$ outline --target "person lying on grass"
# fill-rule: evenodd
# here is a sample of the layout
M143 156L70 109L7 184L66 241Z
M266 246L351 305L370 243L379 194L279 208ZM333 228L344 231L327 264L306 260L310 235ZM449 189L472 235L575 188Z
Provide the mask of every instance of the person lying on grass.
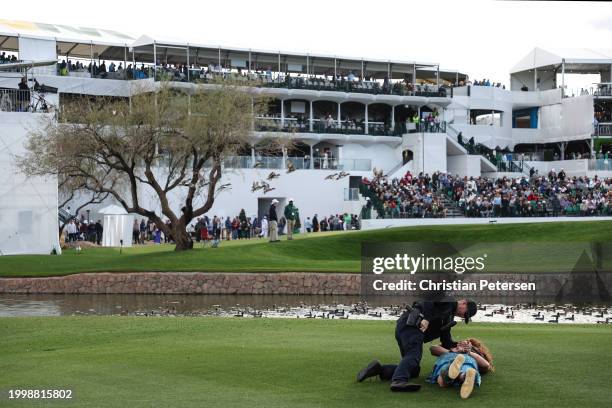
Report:
M439 345L434 345L430 347L431 355L438 356L431 373L427 379L427 382L438 385L443 388L451 386L460 386L460 394L461 398L466 399L470 396L475 385L480 386L481 382L481 375L490 372L494 372L494 368L492 364L493 357L487 346L477 339L472 338L458 342L457 346L449 350Z

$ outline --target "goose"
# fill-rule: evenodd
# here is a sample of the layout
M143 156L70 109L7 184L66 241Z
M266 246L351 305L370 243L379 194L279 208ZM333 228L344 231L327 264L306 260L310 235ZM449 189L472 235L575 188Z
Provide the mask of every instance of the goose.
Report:
M233 316L235 317L244 317L244 311L239 311L238 313Z
M338 173L335 179L335 180L339 180L350 175L350 174L344 171L342 171Z
M512 310L510 314L506 315L506 318L509 319L514 319L514 311Z
M534 319L539 321L543 321L544 319L544 315L539 315L541 316L534 316Z
M565 320L574 321L575 319L575 315L573 314L569 317L565 317Z
M272 180L276 178L280 177L280 173L276 173L273 171L267 176L267 180Z
M538 314L532 314L532 317L537 318L539 318L541 316L541 312L536 313Z
M552 320L548 320L548 323L559 323L559 316L554 316L554 319Z

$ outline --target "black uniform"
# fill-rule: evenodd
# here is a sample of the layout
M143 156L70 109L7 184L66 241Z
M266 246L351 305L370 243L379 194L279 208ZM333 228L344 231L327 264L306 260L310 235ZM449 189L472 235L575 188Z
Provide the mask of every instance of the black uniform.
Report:
M386 365L382 367L381 378L406 382L411 378L418 377L420 370L420 363L422 356L423 343L430 342L435 339L440 338L443 347L450 349L458 344L451 338L450 327L442 328L454 320L454 316L457 306L457 302L426 302L414 303L413 308L417 309L423 314L423 318L429 322L427 330L423 333L418 327L412 326L406 326L406 321L409 313L406 312L397 320L395 336L399 346L402 359L398 365Z
M269 211L268 218L270 222L273 221L278 221L277 213L275 204L272 204L269 209Z

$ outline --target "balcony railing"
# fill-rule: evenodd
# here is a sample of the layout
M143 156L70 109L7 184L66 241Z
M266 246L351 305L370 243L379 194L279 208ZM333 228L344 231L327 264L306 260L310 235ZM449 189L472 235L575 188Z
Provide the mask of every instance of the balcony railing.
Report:
M611 123L607 123L603 124L600 123L594 127L594 135L597 136L612 136L612 125Z
M365 129L365 122L362 120L345 120L338 122L337 120L313 119L311 126L310 119L300 118L286 118L283 120L278 117L261 117L256 119L255 130L263 132L316 133L319 134L347 134L362 135L366 134ZM369 122L367 135L376 136L400 136L403 134L411 132L442 133L446 133L446 122L422 122L417 126L413 126L408 131L405 123L398 122L392 127L383 122Z
M610 159L590 159L588 162L588 166L589 170L594 171L612 171L612 158Z
M0 89L0 111L9 112L41 112L45 113L53 110L55 106L45 100L45 94L35 91L15 89Z
M246 169L252 168L271 169L287 169L300 170L304 169L327 170L354 171L371 171L372 165L370 159L342 159L318 157L311 159L307 157L286 157L284 168L283 165L283 157L257 157L253 160L253 156L232 156L224 159L223 164L225 168Z
M219 71L210 71L204 68L200 69L190 68L188 77L185 70L158 66L155 75L156 80L168 80L184 82L193 82L206 83L221 79L226 79L234 81L243 81L248 84L262 87L344 92L406 96L441 97L447 97L447 88L441 86L426 84L411 85L401 81L388 82L373 80L363 80L343 78L334 79L312 76L293 76L276 73L272 75L264 72L252 72L248 73L223 70Z

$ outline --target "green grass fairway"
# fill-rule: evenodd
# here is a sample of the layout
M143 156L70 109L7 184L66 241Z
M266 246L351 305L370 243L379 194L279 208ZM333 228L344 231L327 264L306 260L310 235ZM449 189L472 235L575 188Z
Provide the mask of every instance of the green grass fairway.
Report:
M569 242L612 241L612 221L587 221L581 222L452 226L416 227L350 232L331 232L306 235L300 234L296 240L270 244L261 239L223 242L220 248L198 248L192 251L176 253L173 245L151 245L126 249L120 254L117 248L89 248L79 253L70 249L61 256L14 256L0 257L0 276L40 276L63 275L82 272L121 271L215 271L238 272L277 271L356 272L360 271L360 242L394 242L409 241L432 242L545 242L550 241Z
M396 362L399 356L393 333L395 322L264 319L95 317L45 317L41 318L0 318L0 406L99 407L263 407L267 408L282 407L435 407L452 406L489 407L609 408L612 404L610 388L612 343L612 327L588 326L459 324L453 331L456 338L474 336L486 341L494 353L497 373L483 377L483 387L476 389L470 401L461 401L456 389L441 389L423 382L434 359L426 352L422 365L422 375L417 381L425 385L418 394L395 394L388 391L388 385L375 379L359 384L353 380L358 369L375 357L385 362ZM71 403L61 402L32 403L6 400L7 390L12 388L73 389L74 399Z

